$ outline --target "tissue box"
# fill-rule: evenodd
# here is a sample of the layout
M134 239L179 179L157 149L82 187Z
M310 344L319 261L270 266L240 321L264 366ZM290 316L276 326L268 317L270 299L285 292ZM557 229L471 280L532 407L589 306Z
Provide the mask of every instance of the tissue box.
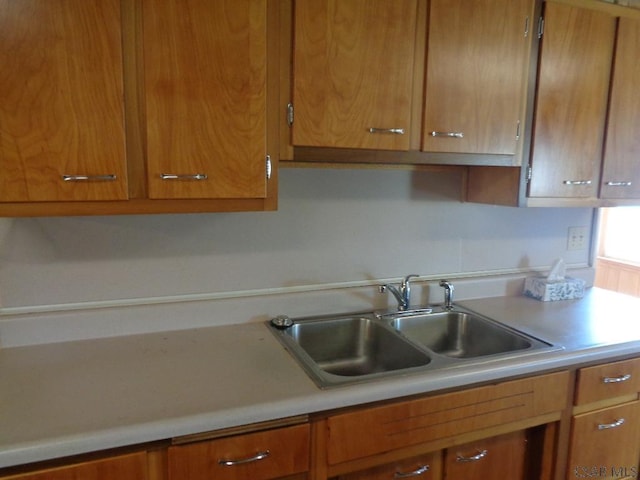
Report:
M525 279L524 294L533 298L543 301L554 301L561 300L578 299L584 296L585 281L581 279L567 277L563 280L550 282L544 277L529 277Z

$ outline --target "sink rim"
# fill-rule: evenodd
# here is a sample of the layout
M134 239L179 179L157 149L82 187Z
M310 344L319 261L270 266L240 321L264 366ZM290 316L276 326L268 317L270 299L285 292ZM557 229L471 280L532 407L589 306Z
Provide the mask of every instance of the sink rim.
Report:
M487 364L508 359L515 359L563 350L563 346L555 344L458 305L454 304L453 309L448 310L441 306L420 307L413 310L403 311L372 311L345 313L293 318L293 324L318 323L357 317L364 318L389 331L403 341L407 347L423 352L430 360L427 364L352 376L336 375L322 369L318 364L292 336L287 334L288 328L277 328L269 321L265 322L268 328L283 346L316 384L321 389L326 389L369 382L381 379L397 378L403 376L435 371ZM530 342L531 346L525 349L516 350L473 357L454 357L441 354L410 338L394 328L391 324L396 318L435 315L445 313L463 313L478 317L496 327L507 331Z

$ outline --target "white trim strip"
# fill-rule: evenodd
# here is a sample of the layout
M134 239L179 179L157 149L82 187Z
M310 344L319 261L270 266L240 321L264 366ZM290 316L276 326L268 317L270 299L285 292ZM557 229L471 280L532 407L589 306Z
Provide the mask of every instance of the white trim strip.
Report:
M158 297L148 297L85 302L13 307L0 307L0 317L5 316L35 314L84 310L90 310L178 303L222 300L312 292L341 289L369 287L387 283L399 282L399 277L371 280L340 282L248 290L194 294L175 295ZM548 271L551 266L544 266L532 268L522 268L429 275L421 275L413 281L426 282L446 278L451 280L510 275L518 275ZM566 265L568 269L589 268L587 263Z

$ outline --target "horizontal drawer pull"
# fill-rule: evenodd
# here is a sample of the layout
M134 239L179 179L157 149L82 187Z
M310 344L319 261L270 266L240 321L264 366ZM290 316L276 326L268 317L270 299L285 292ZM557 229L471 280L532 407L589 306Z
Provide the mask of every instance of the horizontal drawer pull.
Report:
M566 180L562 182L564 185L573 186L582 186L591 185L592 181L590 180Z
M117 180L117 176L114 174L109 174L105 175L62 175L62 180L65 182L108 182Z
M471 462L475 462L480 460L484 458L488 455L488 450L484 450L480 451L475 455L467 457L462 455L458 454L456 458L456 462L463 463Z
M166 174L164 173L159 175L162 180L193 180L197 181L202 180L206 180L209 175L201 173L191 174Z
M395 472L394 474L394 478L396 479L400 479L413 477L422 475L427 472L428 472L430 468L429 465L423 465L421 466L415 470L410 472Z
M617 383L619 383L627 381L631 379L631 374L626 374L616 377L604 377L602 381L606 384Z
M374 134L387 134L404 135L405 133L405 129L401 128L380 128L372 127L368 129L369 133Z
M461 132L449 132L433 131L429 134L433 137L437 137L456 138L463 138L465 133Z
M628 181L608 181L607 183L606 181L606 186L623 187L628 187L632 185L632 182Z
M225 466L236 466L256 462L268 458L270 454L269 450L265 450L267 451L259 452L253 456L247 458L235 460L223 459L218 459L218 464Z
M625 419L621 418L612 423L608 424L598 424L598 430L603 430L615 428L619 427L625 423Z

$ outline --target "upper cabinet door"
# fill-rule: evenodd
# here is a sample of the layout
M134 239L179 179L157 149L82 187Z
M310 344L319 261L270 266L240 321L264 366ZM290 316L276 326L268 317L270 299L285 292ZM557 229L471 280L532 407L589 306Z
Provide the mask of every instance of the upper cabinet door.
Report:
M417 0L295 0L294 83L293 101L295 112L293 131L293 145L312 146L401 150L408 150L411 124L411 106L415 41L417 20Z
M424 126L422 150L433 152L443 152L514 155L517 150L520 123L524 114L524 106L528 57L534 1L527 0L432 0L430 4Z
M122 54L119 0L22 0L18 1L0 0L0 202L26 202L127 199L127 188L124 129Z
M616 19L609 14L550 2L546 2L544 18L545 26L542 39L538 86L533 134L532 167L532 176L529 188L529 197L597 197L614 44L616 31Z
M611 98L600 197L608 199L640 198L640 136L638 131L640 124L640 95L638 91L638 80L640 76L640 61L638 56L640 51L640 21L621 18L619 25L614 73L611 94Z
M146 109L146 129L149 198L264 198L267 192L266 179L266 1L259 0L143 0L143 18L144 90Z

